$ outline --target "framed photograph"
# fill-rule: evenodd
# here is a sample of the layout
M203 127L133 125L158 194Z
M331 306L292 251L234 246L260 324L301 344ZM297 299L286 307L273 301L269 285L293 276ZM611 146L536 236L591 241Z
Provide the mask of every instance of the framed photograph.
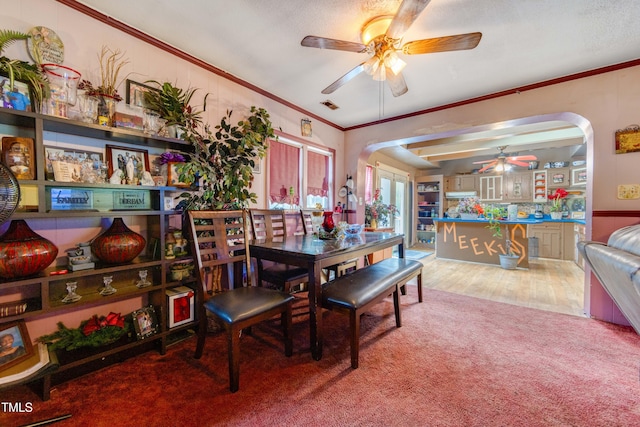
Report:
M195 319L194 308L194 299L195 293L191 288L184 286L178 287L166 290L166 294L168 299L168 311L169 317L168 322L169 328L171 328L191 322Z
M149 171L150 167L148 151L143 149L121 147L110 145L106 145L106 159L109 163L108 172L108 177L112 176L114 170L118 169L126 174L126 167L130 160L133 165L134 171L134 176L140 176L143 171Z
M2 137L2 161L13 173L17 179L35 179L35 161L34 140L31 138L15 137Z
M178 162L168 162L167 165L167 170L168 174L167 185L175 187L183 187L181 188L189 187L189 185L179 180L179 174L177 171L176 166L182 163Z
M155 311L153 305L149 305L133 312L131 315L137 339L141 340L156 334L159 330L159 327Z
M133 107L148 108L146 103L144 97L145 92L152 91L157 91L157 89L151 87L131 80L126 79L126 103Z
M34 352L24 321L17 321L3 324L0 325L0 371L19 363L24 360L29 358Z
M14 84L13 91L10 90L10 84L9 77L0 75L0 106L22 111L33 111L33 104L32 100L33 98L28 84L22 81L14 80Z
M72 149L45 146L45 179L61 182L83 182L81 173L83 164L90 164L94 183L98 178L105 179L107 171L103 153L84 150L77 151Z

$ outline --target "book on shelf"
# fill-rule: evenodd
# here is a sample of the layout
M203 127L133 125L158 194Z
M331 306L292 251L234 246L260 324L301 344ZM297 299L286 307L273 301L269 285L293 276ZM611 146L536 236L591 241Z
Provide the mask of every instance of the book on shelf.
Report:
M24 300L19 301L15 301L3 303L0 303L0 317L6 317L19 315L26 312L28 306L28 302Z

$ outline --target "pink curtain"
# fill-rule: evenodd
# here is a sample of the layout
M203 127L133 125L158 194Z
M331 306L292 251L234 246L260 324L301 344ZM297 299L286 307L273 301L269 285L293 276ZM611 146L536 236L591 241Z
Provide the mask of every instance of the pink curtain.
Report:
M308 152L307 189L307 195L320 196L328 196L328 191L329 157L325 155L311 151Z
M284 200L289 194L289 188L293 186L296 198L300 196L300 190L299 186L300 178L300 148L275 141L270 141L269 146L269 161L270 187L269 192L272 201L277 202Z
M369 165L366 166L365 177L365 203L371 203L373 198L373 167Z

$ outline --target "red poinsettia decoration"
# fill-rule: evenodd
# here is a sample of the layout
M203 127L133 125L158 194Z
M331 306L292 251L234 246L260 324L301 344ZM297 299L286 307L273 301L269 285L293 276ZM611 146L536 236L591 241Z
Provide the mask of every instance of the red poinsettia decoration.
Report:
M562 210L562 205L561 200L566 197L567 197L568 193L565 189L561 188L558 188L554 193L548 196L549 200L552 200L552 205L550 210L553 212L558 212Z
M99 330L108 326L115 326L120 328L124 328L124 317L117 313L110 312L108 316L99 316L95 315L90 319L85 324L82 329L82 333L87 336Z

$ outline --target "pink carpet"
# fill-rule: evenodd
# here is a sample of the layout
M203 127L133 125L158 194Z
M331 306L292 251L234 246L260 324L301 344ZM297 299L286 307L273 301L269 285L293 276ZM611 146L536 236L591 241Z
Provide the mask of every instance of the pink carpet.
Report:
M203 360L193 360L195 340L191 339L170 348L166 356L150 352L56 387L49 402L43 402L25 386L2 392L1 402L33 402L33 412L21 414L0 412L1 426L16 426L68 413L73 416L55 426L76 426L400 426L640 426L640 337L631 329L588 319L552 313L425 289L425 302L418 305L415 287L409 287L409 295L403 297L403 328L395 329L391 299L364 316L359 370L350 369L347 317L327 312L324 359L313 361L308 350L308 327L302 314L295 322L295 349L293 357L285 358L275 323L254 329L254 337L243 337L240 391L231 395L228 390L226 343L223 335L209 336Z

